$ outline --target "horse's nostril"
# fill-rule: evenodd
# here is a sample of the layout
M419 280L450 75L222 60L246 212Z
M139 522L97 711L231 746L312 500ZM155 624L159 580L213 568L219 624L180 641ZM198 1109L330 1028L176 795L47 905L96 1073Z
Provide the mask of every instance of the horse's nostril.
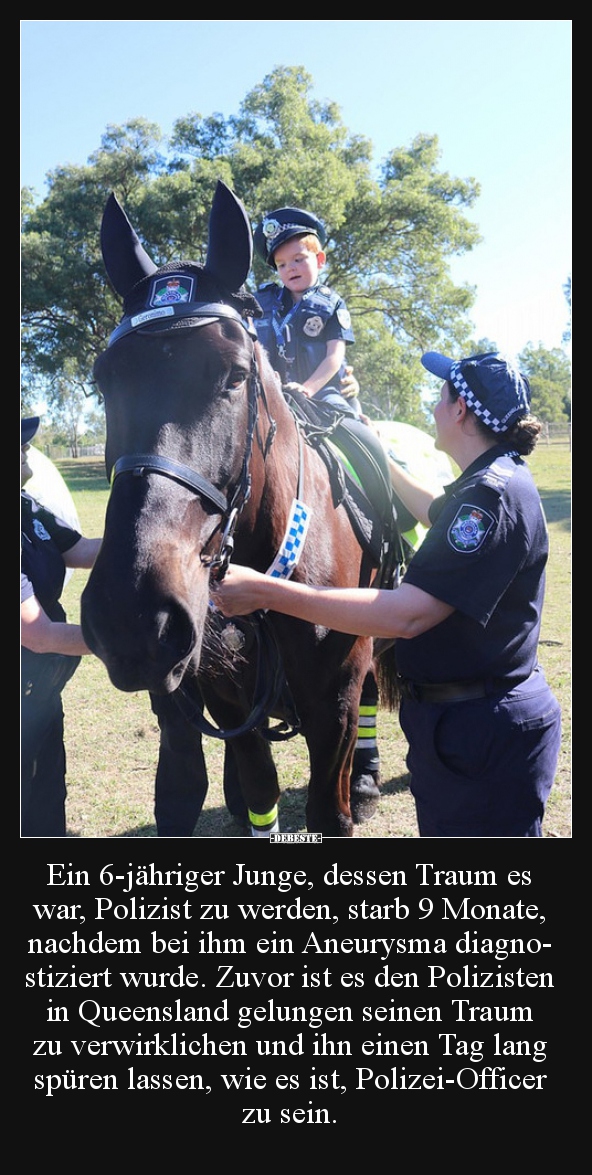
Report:
M194 623L188 611L179 602L171 602L167 609L162 609L156 614L153 644L155 657L159 658L164 653L171 654L178 660L182 660L191 654L196 642L196 631Z

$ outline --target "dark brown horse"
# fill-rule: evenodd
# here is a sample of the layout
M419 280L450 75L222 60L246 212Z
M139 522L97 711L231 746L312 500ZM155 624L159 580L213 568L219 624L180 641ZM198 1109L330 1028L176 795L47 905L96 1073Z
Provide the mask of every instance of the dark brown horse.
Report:
M104 661L113 685L124 691L148 690L162 730L154 809L159 836L192 836L205 796L207 777L201 746L203 704L224 737L230 734L242 795L256 835L273 830L279 787L268 736L271 717L289 721L305 736L311 761L306 813L308 830L331 836L352 836L354 824L368 817L377 802L350 780L362 683L372 661L372 640L342 635L273 613L234 623L224 622L209 604L212 564L221 573L233 550L238 562L281 575L287 566L295 579L328 585L355 586L368 583L372 569L357 540L343 505L335 503L325 464L314 447L306 442L252 327L259 308L244 286L252 261L251 229L242 205L225 185L219 182L211 208L207 263L179 262L156 268L114 196L110 196L103 218L101 241L108 278L124 300L124 316L96 364L95 377L106 407L106 468L112 483L101 550L82 597L82 627L90 648Z

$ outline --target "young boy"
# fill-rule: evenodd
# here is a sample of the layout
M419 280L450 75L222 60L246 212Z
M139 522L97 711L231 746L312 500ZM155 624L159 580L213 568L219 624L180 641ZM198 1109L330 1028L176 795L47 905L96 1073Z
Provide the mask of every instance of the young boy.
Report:
M345 361L346 346L354 342L350 316L344 300L319 279L326 260L324 249L327 234L323 223L309 211L286 206L266 214L255 230L254 245L260 257L277 272L282 284L270 281L257 289L256 296L264 315L256 323L257 334L284 386L296 384L308 398L330 404L347 416L358 418L362 415L358 396L347 392L348 378ZM371 809L379 797L380 764L376 731L378 700L378 689L374 672L368 672L362 692L358 736L352 772Z
M350 317L345 302L319 278L327 257L324 251L326 231L321 221L311 213L301 209L286 207L266 214L255 230L254 243L259 256L277 272L282 284L270 281L258 288L256 295L263 311L263 318L257 320L257 333L284 385L296 385L307 397L327 403L350 416L360 416L361 408L356 396L345 398L341 382L346 374L345 354L347 345L355 342Z

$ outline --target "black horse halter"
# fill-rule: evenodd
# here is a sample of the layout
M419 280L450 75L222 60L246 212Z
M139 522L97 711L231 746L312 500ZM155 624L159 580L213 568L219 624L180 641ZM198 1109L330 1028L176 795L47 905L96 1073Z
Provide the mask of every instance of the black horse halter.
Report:
M249 500L251 489L250 462L258 411L258 401L262 391L254 355L249 379L248 420L246 446L239 480L230 501L224 493L191 467L160 454L138 454L121 456L113 465L112 484L119 475L129 472L136 476L155 473L168 477L184 485L213 506L226 522L218 555L203 561L217 570L218 577L222 578L228 567L233 548L233 535L240 513ZM223 303L190 303L162 308L124 317L109 339L109 347L129 333L150 334L167 334L176 332L173 325L161 327L155 333L147 325L165 319L187 319L186 327L197 328L221 318L229 318L239 323L254 340L257 336L253 328L234 308Z

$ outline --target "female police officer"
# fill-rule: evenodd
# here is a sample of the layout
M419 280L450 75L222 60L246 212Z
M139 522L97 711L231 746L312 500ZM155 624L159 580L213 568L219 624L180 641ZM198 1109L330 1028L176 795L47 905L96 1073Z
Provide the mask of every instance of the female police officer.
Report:
M555 774L560 742L561 712L536 659L549 543L539 494L522 456L532 452L542 425L529 414L531 392L526 378L497 353L479 354L456 362L432 351L421 358L426 369L444 381L435 411L436 445L457 462L462 474L437 498L392 462L391 475L395 490L414 515L430 528L397 590L319 588L266 577L232 565L223 582L212 584L217 607L228 617L265 607L348 633L394 638L402 689L400 721L409 744L407 759L421 837L541 837L543 813Z
M30 443L38 428L39 417L30 417L21 421L21 509L22 531L21 592L21 832L24 837L65 837L66 760L64 743L62 691L79 664L81 655L90 652L83 640L80 625L68 623L60 600L67 568L91 568L102 540L85 538L22 490L33 474L27 458Z

